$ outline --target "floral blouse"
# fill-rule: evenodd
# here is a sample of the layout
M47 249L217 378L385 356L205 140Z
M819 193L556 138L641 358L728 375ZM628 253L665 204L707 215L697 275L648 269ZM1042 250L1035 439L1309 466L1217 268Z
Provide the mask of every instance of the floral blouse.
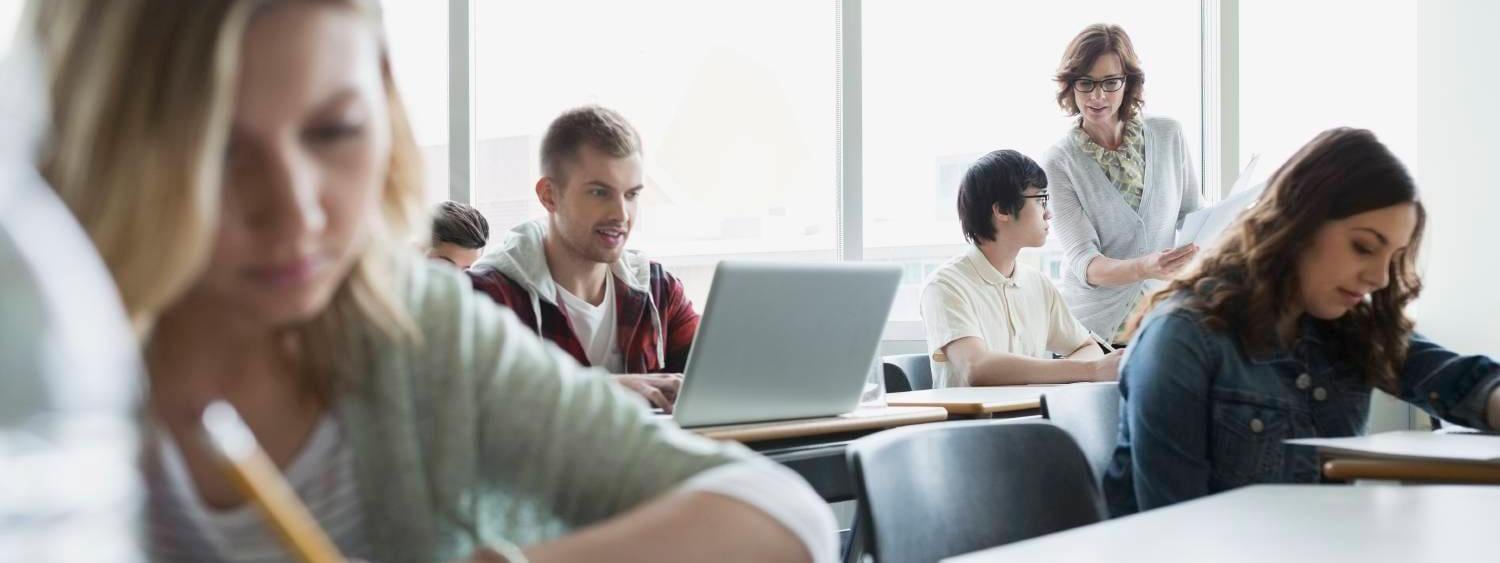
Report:
M1073 130L1074 138L1080 148L1100 166L1106 176L1117 188L1128 205L1138 212L1144 189L1144 122L1139 114L1125 124L1121 146L1116 150L1107 150L1093 141L1081 126Z

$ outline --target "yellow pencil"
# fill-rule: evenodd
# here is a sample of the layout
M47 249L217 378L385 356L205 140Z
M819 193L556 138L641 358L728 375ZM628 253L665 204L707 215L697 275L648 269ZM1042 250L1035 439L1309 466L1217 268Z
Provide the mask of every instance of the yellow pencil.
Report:
M341 563L345 561L339 551L256 441L254 436L233 407L226 402L216 400L204 410L201 419L205 439L211 449L217 452L224 468L240 491L257 505L293 554L304 563Z

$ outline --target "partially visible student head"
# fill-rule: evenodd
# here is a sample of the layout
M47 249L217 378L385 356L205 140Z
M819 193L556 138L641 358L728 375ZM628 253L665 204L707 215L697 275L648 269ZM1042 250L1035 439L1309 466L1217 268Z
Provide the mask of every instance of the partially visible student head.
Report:
M971 166L962 179L958 192L957 209L965 239L975 245L1002 240L1020 247L1036 247L1045 244L1051 214L1047 207L1047 180L1044 170L1032 159L1014 150L997 150L982 156Z
M468 205L452 201L440 203L434 211L430 244L427 255L431 258L449 263L461 269L467 269L478 259L487 243L489 236L489 226L485 217L476 209Z
M617 112L597 106L585 106L565 112L552 122L542 142L541 165L543 176L536 184L537 197L549 213L548 235L564 250L581 258L602 263L614 262L622 254L637 217L638 198L644 187L640 137L634 128Z

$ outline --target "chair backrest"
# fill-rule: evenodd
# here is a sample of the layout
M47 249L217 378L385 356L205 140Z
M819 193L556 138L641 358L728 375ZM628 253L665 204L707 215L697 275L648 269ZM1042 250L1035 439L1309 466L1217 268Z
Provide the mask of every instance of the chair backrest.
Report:
M898 428L859 439L850 446L847 455L859 500L858 513L862 550L881 563L928 562L1097 522L1106 516L1102 500L1085 458L1065 431L1042 421L977 420L939 423Z
M900 355L885 356L882 360L886 387L886 392L899 392L932 389L931 365L927 354L904 354Z
M1041 400L1042 416L1067 432L1079 446L1094 472L1096 480L1101 479L1114 453L1118 439L1119 411L1121 398L1116 382L1103 383L1083 383L1060 386L1046 391Z

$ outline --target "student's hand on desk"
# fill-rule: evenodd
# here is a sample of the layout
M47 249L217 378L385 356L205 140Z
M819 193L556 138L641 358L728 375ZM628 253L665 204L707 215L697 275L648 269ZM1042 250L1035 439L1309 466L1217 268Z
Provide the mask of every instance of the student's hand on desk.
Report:
M613 376L619 383L634 392L644 397L655 407L661 408L668 413L672 412L672 406L682 382L682 376L678 374L618 374Z
M1103 357L1092 361L1094 369L1092 381L1116 381L1118 377L1119 362L1123 356L1124 350L1114 350Z
M1173 277L1195 257L1199 249L1196 245L1191 243L1177 248L1148 254L1135 259L1136 265L1143 279L1169 280Z

